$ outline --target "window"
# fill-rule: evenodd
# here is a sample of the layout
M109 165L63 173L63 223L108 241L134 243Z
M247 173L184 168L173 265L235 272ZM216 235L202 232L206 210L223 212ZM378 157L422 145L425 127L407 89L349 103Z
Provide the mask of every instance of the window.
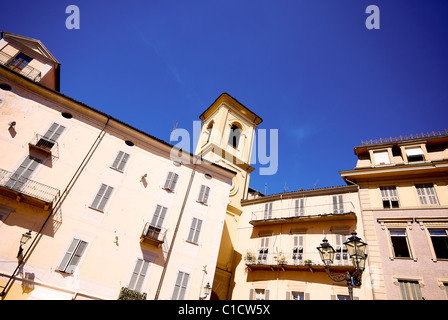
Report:
M6 184L6 187L16 190L21 190L26 184L30 177L37 167L42 161L32 156L27 156L16 171L12 174L10 178Z
M58 268L59 271L66 273L73 274L76 267L78 265L82 255L87 245L87 242L75 238L72 241Z
M399 285L401 292L403 301L404 300L422 300L422 297L419 283L420 282L416 281L398 280Z
M337 295L337 300L350 300L350 297L347 295Z
M105 184L102 184L92 204L91 203L91 207L100 211L104 211L104 209L109 199L114 188Z
M395 258L410 258L411 256L407 237L406 230L402 229L391 229L393 230L389 230L392 246L393 252Z
M249 300L269 300L269 290L265 289L250 289Z
M303 240L304 240L302 235L298 236L294 236L293 245L292 256L293 264L295 264L295 265L302 261L303 255Z
M42 138L40 138L36 144L37 147L47 150L51 150L62 133L65 129L65 127L57 123L53 123Z
M381 165L390 164L389 156L388 151L376 151L378 152L373 152L374 164L377 165Z
M210 187L203 185L201 185L200 191L198 199L198 202L205 204L207 204L208 199L210 191Z
M149 265L150 262L139 258L136 263L135 267L128 286L128 289L140 292L141 289L145 278L146 276Z
M381 194L382 198L383 208L397 208L399 207L398 196L397 191L395 186L388 186L384 187L380 187Z
M13 70L19 72L23 69L31 62L32 58L22 53L20 53L8 63L8 67Z
M305 296L304 292L302 292L292 291L291 294L291 300L305 300Z
M332 197L333 205L333 213L342 213L344 212L343 197L342 195L335 195Z
M207 139L206 143L208 143L210 140L212 134L214 122L212 121L209 125L206 132L207 134Z
M423 205L437 205L438 203L437 197L434 188L433 184L417 184L419 185L415 185L420 202Z
M265 206L264 213L264 217L265 221L267 219L271 219L272 217L272 203L266 203Z
M172 300L183 300L185 297L185 295L188 283L190 276L190 274L180 271L179 270L175 285L172 297Z
M261 264L266 264L267 262L267 257L269 250L269 238L267 237L262 237L264 238L260 238L260 247L258 251L259 252L258 259L258 263Z
M165 219L167 208L160 205L157 205L156 209L152 218L151 223L147 226L147 230L145 230L145 234L146 236L151 238L152 239L159 239L159 234L160 234L164 219Z
M193 218L188 236L187 241L197 244L203 221L199 219L195 218Z
M237 149L238 147L241 133L241 129L237 126L234 123L231 127L228 144L232 145L233 147Z
M343 265L348 263L349 259L348 251L345 245L344 244L347 240L347 235L343 234L337 234L335 235L336 239L335 257L335 261L337 264L341 264Z
M163 188L167 190L173 192L175 187L179 176L175 173L173 172L169 172L169 173L166 180Z
M405 149L408 162L414 162L423 161L425 160L423 151L422 150L420 147L417 147L413 148L407 148Z
M447 229L428 229L436 257L439 259L448 259L448 240Z
M295 202L295 216L303 216L305 211L304 204L305 200L303 198L301 199L296 199Z
M122 151L119 151L112 165L112 168L116 169L122 172L128 160L129 156L129 154Z

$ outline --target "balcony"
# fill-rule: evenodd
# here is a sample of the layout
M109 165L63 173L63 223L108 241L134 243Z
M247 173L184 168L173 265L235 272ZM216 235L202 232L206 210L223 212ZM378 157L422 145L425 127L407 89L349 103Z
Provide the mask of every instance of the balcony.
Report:
M33 140L29 143L29 147L30 153L34 153L41 156L45 157L58 158L59 156L59 147L57 142L43 136L39 134L35 134Z
M14 66L13 61L14 63L14 58L8 54L4 52L0 51L0 64L1 64L32 80L32 81L37 82L41 80L41 72L38 70L28 65L24 65Z
M141 236L141 243L145 243L153 245L160 247L164 242L167 230L164 228L159 227L155 226L153 226L150 222L146 223Z
M324 266L317 250L314 252L303 252L299 249L296 249L295 252L287 253L263 253L266 251L262 249L248 252L244 258L246 265L249 271L262 270L270 270L274 271L278 270L289 271L325 271L325 266ZM333 271L340 272L353 269L353 265L348 254L345 250L344 252L336 252L334 262L331 268Z
M326 220L355 220L356 218L353 202L343 202L337 204L337 209L333 203L327 204L314 205L299 207L293 207L278 209L274 209L269 212L263 210L257 211L253 211L249 223L255 226L260 225L284 223L291 223L311 221L317 220L321 221Z
M28 179L24 177L0 168L0 194L15 199L19 202L23 201L23 202L48 210L52 208L53 204L60 194L59 190L41 183Z

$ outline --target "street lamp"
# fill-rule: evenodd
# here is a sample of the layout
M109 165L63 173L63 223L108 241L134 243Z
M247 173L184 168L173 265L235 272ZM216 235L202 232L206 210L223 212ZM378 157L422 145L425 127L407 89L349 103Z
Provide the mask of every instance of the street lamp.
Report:
M29 230L29 231L21 235L20 245L18 253L17 258L19 258L23 251L22 245L25 245L31 237L31 230Z
M330 271L330 267L333 263L335 251L326 238L323 239L321 244L317 249L323 262L328 275L332 280L338 282L346 280L349 291L349 299L353 301L353 285L361 286L361 277L365 267L365 263L367 256L365 253L367 244L361 240L361 238L357 237L355 231L352 235L344 244L347 248L349 254L355 269L353 272L348 271L341 274L336 274Z
M204 297L200 297L200 300L205 300L210 293L211 293L211 289L212 289L209 283L209 281L206 286L202 289L204 289Z

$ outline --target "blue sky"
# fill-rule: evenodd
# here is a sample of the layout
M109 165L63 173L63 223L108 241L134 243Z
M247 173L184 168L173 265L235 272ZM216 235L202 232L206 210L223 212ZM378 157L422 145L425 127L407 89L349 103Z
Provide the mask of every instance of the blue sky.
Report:
M61 63L61 92L168 142L174 122L179 122L179 127L192 131L194 120L223 92L227 92L264 119L260 129L278 129L279 141L278 172L271 176L260 176L257 164L250 183L251 187L270 194L302 188L325 187L345 184L338 171L355 168L356 160L353 148L365 140L425 132L447 128L448 80L448 1L402 0L297 0L293 1L241 0L213 1L209 0L93 1L59 1L23 1L14 4L14 15L8 10L0 11L0 29L41 40ZM373 4L380 8L380 30L369 30L365 27L366 7ZM67 5L76 4L80 10L80 30L68 30L65 26Z

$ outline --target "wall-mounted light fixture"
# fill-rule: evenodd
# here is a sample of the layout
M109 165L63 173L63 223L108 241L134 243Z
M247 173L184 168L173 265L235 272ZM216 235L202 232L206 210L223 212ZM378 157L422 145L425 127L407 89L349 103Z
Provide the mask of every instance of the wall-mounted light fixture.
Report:
M7 125L9 125L9 129L12 129L16 126L16 122L14 121L11 122Z
M211 292L211 288L212 289L208 281L207 284L203 289L204 289L204 296L199 298L201 299L199 300L205 300Z
M20 257L23 251L23 250L22 246L26 244L31 237L31 230L29 230L29 231L21 235L20 245L17 257L18 258Z

